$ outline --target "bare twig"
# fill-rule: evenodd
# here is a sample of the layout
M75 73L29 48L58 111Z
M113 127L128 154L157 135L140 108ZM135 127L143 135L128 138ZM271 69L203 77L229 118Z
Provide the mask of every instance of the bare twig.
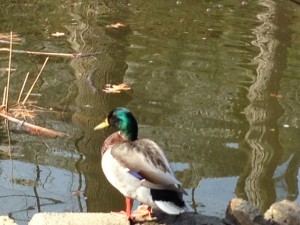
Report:
M66 57L70 57L74 58L76 55L75 53L75 55L71 53L60 53L44 52L33 51L19 50L14 50L11 52L16 53L20 53L27 54L38 55L55 56ZM0 48L0 51L9 51L9 49L7 48Z
M41 136L44 136L52 138L62 137L66 136L66 134L48 129L46 128L31 124L27 122L19 120L15 118L2 113L0 113L0 116L4 118L21 126L24 126L28 132Z
M24 103L26 102L34 87L42 72L49 58L50 57L47 57L39 73L36 78L27 94L24 99L22 103L22 104L26 104Z
M25 86L29 75L29 71L26 75L21 89L19 95L17 102L17 105L19 103L23 92Z

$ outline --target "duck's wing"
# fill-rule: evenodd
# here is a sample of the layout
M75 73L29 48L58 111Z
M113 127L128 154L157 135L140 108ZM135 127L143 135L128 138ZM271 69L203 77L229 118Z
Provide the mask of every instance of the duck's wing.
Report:
M161 148L157 144L151 140L147 139L139 139L135 141L126 142L119 144L113 146L111 152L114 158L120 162L124 167L128 168L129 172L136 177L142 181L142 185L154 189L167 189L176 191L184 193L184 191L179 187L180 183L175 177L173 172L167 159Z

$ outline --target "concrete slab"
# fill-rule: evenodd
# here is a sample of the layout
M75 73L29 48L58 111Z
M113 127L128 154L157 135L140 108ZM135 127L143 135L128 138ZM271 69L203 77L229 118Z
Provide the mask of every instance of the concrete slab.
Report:
M91 225L95 224L108 225L130 225L130 224L126 217L124 217L107 213L38 213L34 215L29 223L29 225Z
M13 221L15 220L13 220L7 216L0 216L0 225L18 225Z

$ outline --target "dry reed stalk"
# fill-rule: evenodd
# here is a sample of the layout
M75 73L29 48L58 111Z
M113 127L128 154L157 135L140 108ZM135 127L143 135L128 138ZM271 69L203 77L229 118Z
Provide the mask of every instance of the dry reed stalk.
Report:
M9 59L8 72L7 83L6 87L5 102L5 110L8 111L8 106L9 90L10 86L11 70L11 65L12 49L12 30L10 33L10 44Z
M8 71L8 68L0 68L0 71ZM16 69L11 68L11 71L16 71Z
M34 87L42 72L49 58L50 57L47 57L41 69L36 78L27 94L24 99L22 103L24 105L32 91Z
M7 87L5 85L4 89L2 102L2 106L5 106L6 92Z
M21 97L23 93L24 88L26 84L29 74L29 71L26 75L21 89L19 95L17 102L18 105L20 102Z
M81 58L86 57L99 55L104 53L102 52L84 53L62 53L44 52L31 51L23 50L12 50L13 53L29 54L36 55L56 56L61 57ZM10 49L8 48L0 48L0 51L10 51Z

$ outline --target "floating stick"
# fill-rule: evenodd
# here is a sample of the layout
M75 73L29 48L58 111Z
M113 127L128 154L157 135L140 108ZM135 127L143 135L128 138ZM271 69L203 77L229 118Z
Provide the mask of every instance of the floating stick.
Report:
M56 56L61 57L81 58L86 57L103 54L103 52L85 53L62 53L44 52L33 51L21 50L12 50L13 53L29 54L36 55ZM0 51L10 51L10 49L8 48L0 48Z

